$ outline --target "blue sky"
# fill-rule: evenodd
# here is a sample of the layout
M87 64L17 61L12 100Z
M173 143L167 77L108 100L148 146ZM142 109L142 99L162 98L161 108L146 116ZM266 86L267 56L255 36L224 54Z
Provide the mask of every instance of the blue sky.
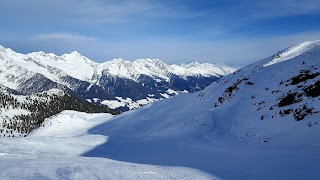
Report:
M222 62L232 65L244 65L259 60L293 44L308 40L320 39L320 0L270 0L266 1L248 0L54 0L30 0L26 1L16 0L0 0L0 20L2 24L0 30L0 44L19 52L26 53L36 51L53 52L59 55L76 50L82 54L96 61L100 62L120 57L129 60L133 60L137 58L159 58L168 63L178 63L194 61L205 62Z

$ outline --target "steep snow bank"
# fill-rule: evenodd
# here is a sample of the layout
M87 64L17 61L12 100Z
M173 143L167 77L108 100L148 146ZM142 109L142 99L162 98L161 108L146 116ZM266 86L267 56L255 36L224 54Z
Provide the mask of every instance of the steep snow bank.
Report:
M296 57L307 52L317 51L320 47L320 41L307 41L293 46L279 53L268 63L263 66L267 66L284 61L295 58Z

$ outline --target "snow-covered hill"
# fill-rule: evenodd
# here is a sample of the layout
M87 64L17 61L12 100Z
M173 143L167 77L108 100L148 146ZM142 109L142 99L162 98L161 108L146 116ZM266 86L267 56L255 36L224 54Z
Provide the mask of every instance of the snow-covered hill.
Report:
M61 112L61 111L69 109L87 112L107 112L115 114L116 112L112 110L103 107L95 106L87 102L79 100L67 93L61 90L57 89L53 89L39 93L32 94L28 95L23 95L13 90L0 86L0 137L24 137L35 128L41 125L45 118L47 118Z
M113 108L131 109L162 98L166 98L182 92L194 92L204 88L219 78L234 71L236 69L223 65L215 65L206 63L202 64L196 62L188 64L174 65L168 65L157 59L139 59L131 62L120 59L105 62L100 64L93 61L75 51L71 53L60 56L51 53L37 52L26 54L21 54L0 46L0 84L12 89L25 93L39 92L53 88L66 89L72 91L90 102L107 105Z

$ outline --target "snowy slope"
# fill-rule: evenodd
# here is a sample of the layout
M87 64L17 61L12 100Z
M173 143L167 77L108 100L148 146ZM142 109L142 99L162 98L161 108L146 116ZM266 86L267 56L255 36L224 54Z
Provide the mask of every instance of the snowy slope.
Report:
M26 138L8 139L4 138L0 139L0 160L7 163L0 163L1 170L0 173L1 179L183 179L187 178L196 179L219 179L209 174L192 168L173 166L161 166L124 162L102 158L88 158L80 155L108 141L108 137L88 133L88 129L99 124L109 122L112 117L110 114L89 114L72 111L65 111L57 115L45 120L44 126L36 130Z
M316 42L312 41L307 41L293 46L279 53L275 56L273 60L272 60L263 66L267 66L294 58L309 51L315 51L315 49L319 48L319 43L317 40Z
M235 69L224 65L216 65L205 63L204 64L194 63L179 65L168 65L157 59L139 59L131 62L120 59L105 62L100 64L93 61L75 51L69 54L58 56L52 53L37 52L26 54L21 54L0 46L0 84L15 90L28 94L48 90L52 88L67 89L90 102L98 103L105 101L104 105L114 108L122 107L122 110L130 109L144 105L137 101L152 102L164 98L174 96L166 91L172 89L179 93L186 91L193 92L200 90L207 86L222 76L235 71ZM130 98L133 103L124 102L115 97L126 99Z
M43 124L28 135L28 137L65 137L78 136L86 133L87 130L100 124L113 117L113 115L107 113L93 114L89 114L87 113L67 110L56 115L46 119Z
M90 132L94 134L100 134L109 137L109 142L105 143L85 154L90 157L103 157L130 162L163 165L181 165L202 170L224 179L318 179L320 174L316 169L320 164L319 134L320 104L320 41L313 41L294 46L281 52L283 57L290 57L290 59L275 61L277 54L241 69L236 72L221 79L204 90L193 94L185 94L151 104L139 109L125 113L117 117L112 121L93 128Z
M0 137L23 137L29 134L29 132L40 125L43 121L46 118L56 114L66 109L70 109L87 112L103 112L116 113L109 109L102 107L95 106L85 101L82 101L59 89L51 89L47 91L42 92L29 95L23 95L13 90L0 86Z

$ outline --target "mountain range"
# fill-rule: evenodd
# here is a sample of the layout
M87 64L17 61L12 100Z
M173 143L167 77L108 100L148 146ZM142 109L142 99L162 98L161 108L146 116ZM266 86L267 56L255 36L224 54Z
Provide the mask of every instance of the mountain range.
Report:
M121 59L116 59L102 63L97 63L75 51L70 53L59 56L52 53L37 52L26 54L17 53L10 49L0 46L0 84L4 86L24 94L36 93L56 88L64 90L77 97L95 104L104 105L110 108L124 111L136 108L154 101L182 93L195 92L203 89L213 82L226 75L235 71L234 68L224 65L218 65L194 62L189 64L169 65L158 59L138 59L132 62Z

